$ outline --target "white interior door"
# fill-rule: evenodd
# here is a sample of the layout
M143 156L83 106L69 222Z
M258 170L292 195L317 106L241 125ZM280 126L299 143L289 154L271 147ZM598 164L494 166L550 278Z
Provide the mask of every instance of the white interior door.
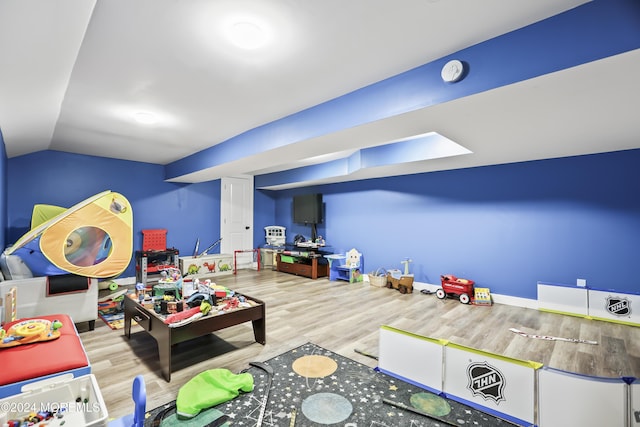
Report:
M253 176L242 176L240 177L226 177L221 179L221 235L222 239L220 252L233 255L236 250L248 251L254 248L253 243ZM237 268L244 268L253 267L254 252L242 252L236 254Z

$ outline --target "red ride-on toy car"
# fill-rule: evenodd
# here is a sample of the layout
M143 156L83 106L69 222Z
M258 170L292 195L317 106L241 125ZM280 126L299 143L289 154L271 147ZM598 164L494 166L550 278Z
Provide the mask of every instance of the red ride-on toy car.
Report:
M436 289L436 295L439 299L443 299L448 296L453 297L457 297L461 303L466 304L470 303L474 290L474 281L466 279L458 278L453 275L441 275L441 282L442 288Z

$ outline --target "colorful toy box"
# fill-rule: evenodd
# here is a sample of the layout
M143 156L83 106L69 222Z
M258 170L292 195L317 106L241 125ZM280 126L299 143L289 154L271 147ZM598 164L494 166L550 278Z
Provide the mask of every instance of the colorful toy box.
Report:
M181 257L179 259L179 267L183 277L186 279L191 279L211 277L232 274L233 272L233 255L229 254L212 254L195 257L191 256Z
M492 305L492 301L490 292L490 288L486 288L474 287L474 305L483 305L488 306Z

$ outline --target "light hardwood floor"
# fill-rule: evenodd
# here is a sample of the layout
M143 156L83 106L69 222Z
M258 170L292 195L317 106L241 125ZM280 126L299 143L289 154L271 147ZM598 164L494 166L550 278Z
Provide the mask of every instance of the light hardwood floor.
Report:
M439 300L433 295L424 295L417 291L411 294L402 294L395 290L339 281L334 283L325 278L314 280L272 271L241 270L237 275L218 278L217 283L265 301L267 313L267 344L263 346L254 342L251 323L235 326L200 339L177 345L174 350L172 380L168 384L161 376L155 341L138 326L133 327L131 340L126 339L122 331L112 331L99 319L93 332L79 323L80 335L107 406L110 418L116 418L132 412L131 387L135 375L144 375L148 395L147 410L175 399L180 387L198 373L211 368L226 368L239 373L252 361L263 361L308 341L372 367L376 367L376 361L356 353L355 349L377 354L379 325L388 325L429 337L446 339L452 342L520 359L536 361L552 367L579 373L608 377L631 376L640 377L640 328L543 312L498 304L489 307L464 305L453 299ZM595 340L599 345L582 344L526 338L508 331L512 327L534 334Z

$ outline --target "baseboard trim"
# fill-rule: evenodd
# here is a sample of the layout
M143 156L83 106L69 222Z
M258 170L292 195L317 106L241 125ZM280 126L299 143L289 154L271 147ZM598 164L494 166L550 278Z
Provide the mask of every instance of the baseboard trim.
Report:
M498 294L492 292L491 295L493 302L496 303L513 306L534 309L538 310L538 301L536 300L511 296ZM414 282L413 286L415 291L420 291L424 289L430 292L434 292L442 286L423 282Z

